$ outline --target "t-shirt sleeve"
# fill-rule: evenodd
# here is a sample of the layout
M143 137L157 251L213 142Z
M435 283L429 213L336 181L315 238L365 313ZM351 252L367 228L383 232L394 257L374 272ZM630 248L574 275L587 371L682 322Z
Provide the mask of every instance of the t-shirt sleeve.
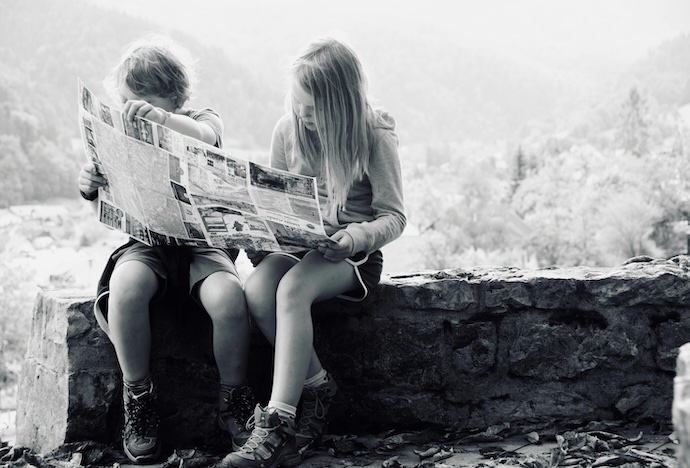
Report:
M210 108L204 108L199 110L191 110L185 113L188 116L198 122L202 122L210 127L214 131L216 138L215 146L222 149L222 136L224 130L222 120L219 114Z

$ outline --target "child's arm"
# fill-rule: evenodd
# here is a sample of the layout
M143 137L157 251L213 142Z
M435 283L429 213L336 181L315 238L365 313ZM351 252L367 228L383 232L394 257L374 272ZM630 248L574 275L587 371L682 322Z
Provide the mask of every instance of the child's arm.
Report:
M371 156L367 174L372 188L372 196L371 207L374 219L367 222L348 224L344 230L352 239L352 254L363 251L372 252L379 249L397 238L402 234L407 222L404 208L402 178L399 156L397 146L397 137L394 132L387 132L379 140L375 151ZM339 244L344 239L338 239Z
M96 208L97 192L99 187L104 187L107 183L107 179L101 174L98 171L92 162L87 162L82 168L79 173L78 180L78 184L80 192L83 198L92 202L92 206Z
M135 116L141 117L169 128L180 133L202 141L211 145L216 145L217 141L216 134L212 128L202 121L195 120L185 115L168 112L145 101L141 100L129 100L124 105L123 112L128 120L133 121Z

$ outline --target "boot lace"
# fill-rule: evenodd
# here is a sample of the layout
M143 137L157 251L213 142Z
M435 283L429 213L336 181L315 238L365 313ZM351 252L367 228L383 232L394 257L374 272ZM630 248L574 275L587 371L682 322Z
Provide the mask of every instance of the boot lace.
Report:
M227 396L223 395L224 402L228 405L227 410L223 413L231 415L240 421L246 421L253 413L254 405L255 403L252 390L247 386L245 387L240 387L229 390L224 390Z
M240 449L242 451L248 454L254 452L257 448L263 444L270 434L276 428L265 429L258 426L254 426L250 437ZM253 423L253 415L252 417L252 425ZM249 425L249 421L247 424Z
M125 434L126 438L132 436L141 437L149 436L150 432L158 428L159 424L159 418L153 406L152 397L148 394L137 396L133 395L126 405L126 409L128 417L128 424L126 424Z
M306 393L302 403L302 409L300 417L298 421L298 427L297 432L300 434L310 434L318 432L318 428L313 426L322 424L326 417L330 402L330 398L326 389L314 389L306 387Z

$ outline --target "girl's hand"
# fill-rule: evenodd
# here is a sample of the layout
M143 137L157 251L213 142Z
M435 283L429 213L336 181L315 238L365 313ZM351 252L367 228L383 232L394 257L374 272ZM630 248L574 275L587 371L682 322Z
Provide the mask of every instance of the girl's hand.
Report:
M255 267L261 262L266 255L268 255L268 252L262 251L246 250L245 253L252 264Z
M129 100L124 104L123 113L128 121L134 121L135 116L141 117L162 125L167 120L168 112L145 101L141 100Z
M325 241L319 245L318 250L323 254L324 258L332 262L342 261L352 255L352 251L354 246L352 237L343 230L340 230L332 235L329 240Z
M97 188L107 185L107 179L101 174L98 171L92 162L87 162L82 168L79 173L78 180L79 190L88 195L93 193L99 189Z

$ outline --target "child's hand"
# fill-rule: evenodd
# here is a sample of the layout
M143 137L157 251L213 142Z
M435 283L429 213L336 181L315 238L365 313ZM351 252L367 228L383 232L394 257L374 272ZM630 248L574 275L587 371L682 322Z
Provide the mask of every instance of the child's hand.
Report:
M165 123L168 116L168 112L145 101L141 100L129 100L124 103L123 113L128 121L134 121L135 116L142 117L161 125Z
M323 254L324 258L332 262L342 261L352 255L352 251L354 246L352 237L341 229L332 235L329 240L325 241L319 245L318 250Z
M78 180L79 190L88 195L93 193L99 189L97 188L107 185L107 179L102 175L98 171L92 162L87 162L82 168L79 173Z
M256 267L263 259L267 254L268 256L268 252L262 251L246 250L245 252L248 258L254 267Z

